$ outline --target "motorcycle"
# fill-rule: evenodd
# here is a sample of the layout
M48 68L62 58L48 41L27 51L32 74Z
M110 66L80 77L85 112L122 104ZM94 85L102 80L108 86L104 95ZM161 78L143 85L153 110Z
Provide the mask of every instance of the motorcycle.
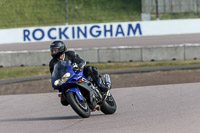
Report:
M91 78L87 79L84 75L83 69L76 69L79 67L74 67L74 64L73 67L70 61L66 62L67 61L57 61L59 62L55 64L54 69L51 80L52 80L52 85L54 89L58 89L61 94L59 94L59 97L61 97L61 102L64 106L70 105L75 112L80 116L84 118L88 118L90 116L91 112L96 111L96 110L101 111L105 114L112 114L116 112L117 106L115 101L109 89L106 93L101 92L99 88L93 83L92 82ZM109 74L104 74L105 83L110 83L111 85Z

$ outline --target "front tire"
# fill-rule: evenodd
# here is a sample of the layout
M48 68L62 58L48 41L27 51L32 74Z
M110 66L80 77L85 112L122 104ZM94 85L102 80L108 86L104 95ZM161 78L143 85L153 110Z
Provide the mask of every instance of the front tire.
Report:
M111 95L107 97L103 102L101 106L101 111L105 114L111 114L115 113L115 112L117 108L116 102L115 101L112 95Z
M88 118L90 115L90 109L86 101L86 100L81 101L81 100L78 99L77 95L73 92L69 92L66 94L67 100L73 109L77 114L83 118Z

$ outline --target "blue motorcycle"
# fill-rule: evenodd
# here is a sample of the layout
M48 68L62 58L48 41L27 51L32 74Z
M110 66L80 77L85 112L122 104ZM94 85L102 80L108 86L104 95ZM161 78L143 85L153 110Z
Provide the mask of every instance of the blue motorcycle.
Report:
M93 83L91 78L87 77L88 78L85 77L82 69L76 69L79 67L75 67L76 65L72 66L70 61L66 62L67 61L59 61L54 65L54 70L52 74L51 80L53 88L59 90L60 94L58 95L61 97L61 101L63 100L65 101L63 105L70 105L75 112L80 116L84 118L88 118L90 115L92 110L93 111L100 110L105 114L114 114L117 108L116 103L114 99L109 90L105 93L101 92L99 88ZM105 82L107 82L111 83L110 78L108 74L104 75Z

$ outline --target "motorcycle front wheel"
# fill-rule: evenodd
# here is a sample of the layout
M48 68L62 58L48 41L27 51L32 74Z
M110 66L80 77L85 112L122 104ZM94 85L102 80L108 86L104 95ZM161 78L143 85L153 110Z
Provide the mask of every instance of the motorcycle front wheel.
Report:
M90 109L86 101L87 100L79 100L79 99L75 93L73 92L69 92L66 94L67 100L73 109L77 114L83 118L88 118L90 115Z

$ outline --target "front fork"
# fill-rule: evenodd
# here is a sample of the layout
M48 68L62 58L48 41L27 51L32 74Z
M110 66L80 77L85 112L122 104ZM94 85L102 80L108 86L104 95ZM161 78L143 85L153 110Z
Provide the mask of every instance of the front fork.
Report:
M76 88L71 88L67 90L66 93L73 92L77 95L78 98L80 101L83 101L83 98L81 92L79 91L79 89ZM67 106L68 104L66 97L64 96L65 94L58 94L58 97L60 97L61 98L61 103L62 105ZM63 98L65 98L63 99ZM65 99L65 100L64 100Z
M109 89L106 93L105 97L104 97L103 101L107 99L107 97L111 96L110 90Z
M67 90L66 93L70 92L74 92L77 96L79 100L83 101L83 97L81 93L78 88L71 88Z

